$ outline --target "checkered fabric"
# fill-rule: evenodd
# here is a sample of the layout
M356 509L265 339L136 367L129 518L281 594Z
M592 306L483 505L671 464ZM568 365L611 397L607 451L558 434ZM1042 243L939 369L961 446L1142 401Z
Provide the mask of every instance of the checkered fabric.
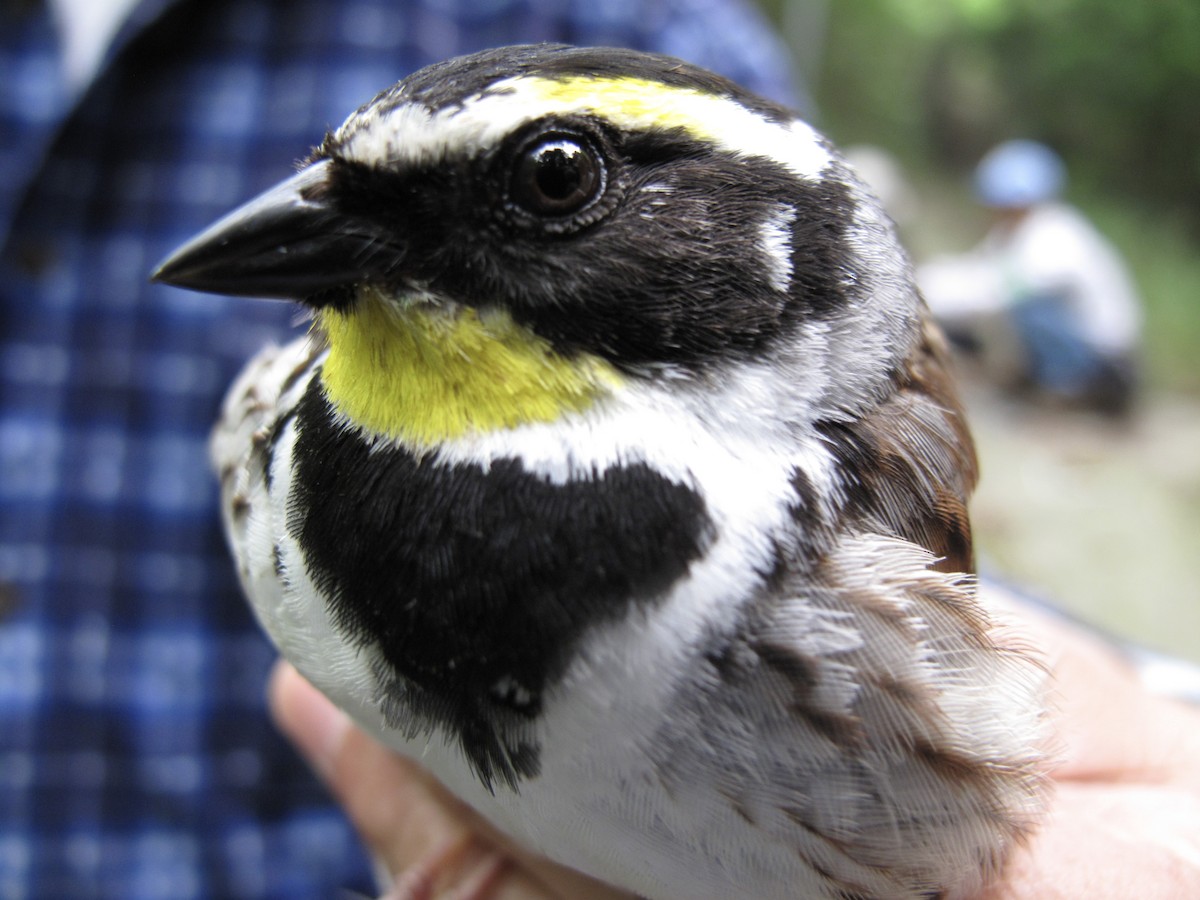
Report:
M297 331L289 304L215 298L146 283L156 260L223 212L289 173L289 165L356 106L415 67L486 46L536 39L634 46L685 56L783 100L790 94L781 48L738 0L344 0L145 0L119 33L97 77L82 94L72 95L62 80L57 33L43 7L31 0L4 0L0 13L0 898L328 897L372 890L367 864L347 823L266 718L262 686L273 655L239 595L217 522L216 491L204 445L222 391L255 348Z

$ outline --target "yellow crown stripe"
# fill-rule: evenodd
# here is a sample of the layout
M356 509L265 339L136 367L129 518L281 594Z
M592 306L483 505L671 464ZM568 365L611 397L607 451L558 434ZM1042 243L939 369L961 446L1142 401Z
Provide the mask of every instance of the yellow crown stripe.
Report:
M324 333L330 347L321 375L327 397L347 419L371 432L419 446L430 446L462 436L557 420L568 413L581 411L621 382L616 370L600 359L585 355L569 357L556 353L548 343L501 311L480 312L470 307L439 308L421 304L400 305L367 288L345 313L328 307L317 314L315 327Z
M727 98L684 87L667 85L660 82L632 77L608 78L576 76L562 79L531 78L522 80L534 95L549 107L578 112L586 111L598 114L619 126L638 129L652 128L681 129L698 138L716 143L720 135L713 127L716 121L731 116L751 116L761 122L761 118Z

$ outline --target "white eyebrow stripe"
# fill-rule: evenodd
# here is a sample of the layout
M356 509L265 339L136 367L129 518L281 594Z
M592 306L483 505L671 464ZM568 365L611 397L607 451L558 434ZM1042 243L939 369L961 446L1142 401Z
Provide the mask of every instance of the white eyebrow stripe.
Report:
M817 180L832 161L832 154L814 129L800 119L779 123L727 97L635 79L578 78L559 80L528 76L506 79L456 105L433 112L416 103L403 103L383 113L366 112L347 121L335 136L342 156L366 164L389 162L434 164L453 155L473 155L498 145L507 134L529 121L548 116L590 115L600 117L625 130L679 129L722 150L739 155L771 159L804 180Z

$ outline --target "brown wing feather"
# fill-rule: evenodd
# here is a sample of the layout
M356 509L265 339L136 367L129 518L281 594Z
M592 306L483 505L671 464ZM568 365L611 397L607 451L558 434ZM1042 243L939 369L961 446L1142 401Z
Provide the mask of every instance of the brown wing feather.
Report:
M839 462L846 496L845 515L861 521L867 528L909 540L930 550L940 559L935 568L948 572L974 572L974 554L967 505L977 480L978 470L974 447L949 367L948 351L942 336L926 315L919 340L905 365L894 374L895 392L871 412L852 422L826 422L821 428Z

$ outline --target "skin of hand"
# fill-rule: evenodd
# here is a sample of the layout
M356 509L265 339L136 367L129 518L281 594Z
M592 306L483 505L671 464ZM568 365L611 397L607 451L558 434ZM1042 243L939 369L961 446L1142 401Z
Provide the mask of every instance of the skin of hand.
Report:
M1170 898L1200 897L1200 710L1146 693L1125 661L1089 634L998 597L1008 619L1041 650L1053 675L1048 737L1055 761L1050 774L1055 786L1051 807L1028 844L1015 853L1001 880L985 893L984 900L1154 897ZM416 764L394 754L366 736L287 664L279 662L272 676L268 694L275 720L330 788L383 866L395 879L387 900L548 900L552 898L600 900L630 896L570 870L522 852L441 787Z

